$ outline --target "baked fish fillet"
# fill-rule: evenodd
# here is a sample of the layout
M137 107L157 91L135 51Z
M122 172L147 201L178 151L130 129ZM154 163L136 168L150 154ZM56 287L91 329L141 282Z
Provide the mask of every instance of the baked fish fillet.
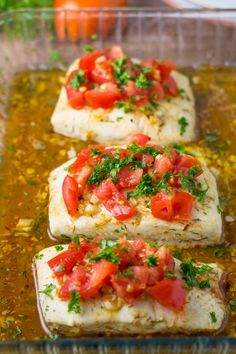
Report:
M212 332L219 331L223 326L226 316L226 311L221 290L221 282L223 279L223 271L218 268L216 264L209 264L213 268L209 274L211 284L211 288L193 288L187 292L186 304L183 312L175 312L164 307L155 300L148 296L135 301L133 304L127 304L120 299L114 294L100 295L85 301L81 303L81 313L68 312L68 301L62 300L57 296L56 288L53 289L49 296L41 293L45 288L45 284L51 284L56 287L59 287L58 282L47 262L61 252L56 250L54 246L42 250L34 259L35 278L38 298L38 305L44 323L50 331L58 331L73 335L106 333L117 334L137 334L160 333L184 333L188 334L200 332ZM175 258L175 263L176 275L180 274L180 262ZM69 247L63 245L63 251Z
M101 234L106 238L115 239L122 233L130 239L140 238L146 240L157 240L158 244L171 244L192 247L198 245L204 246L217 244L221 242L222 234L222 223L221 216L216 208L219 204L216 182L214 177L210 172L207 167L203 165L203 174L197 178L203 189L209 188L206 194L205 203L196 202L192 220L189 222L171 222L159 219L153 216L150 209L146 206L150 202L150 198L146 197L136 199L130 198L131 203L137 208L137 214L128 220L123 221L119 221L113 217L107 209L102 205L93 193L85 192L82 198L79 202L79 217L71 217L68 213L62 195L62 187L63 181L68 172L64 170L76 160L72 159L51 172L49 179L50 198L49 209L49 226L51 235L55 238L59 238L63 235L68 235L71 239L76 234L82 234L92 238L96 234Z
M95 109L88 107L78 110L74 109L69 106L65 87L62 87L60 95L55 109L51 119L54 132L70 137L77 138L84 141L91 140L107 145L116 144L122 144L127 138L135 133L141 132L150 136L154 144L178 142L180 143L192 141L195 136L195 114L194 99L188 78L175 71L172 74L179 88L183 90L184 95L177 97L169 97L160 101L158 108L153 116L149 117L142 113L124 113L123 108L103 109ZM185 117L187 123L186 130L182 136L180 133L180 128L178 121L181 117ZM74 70L78 68L78 59L69 68L66 77Z

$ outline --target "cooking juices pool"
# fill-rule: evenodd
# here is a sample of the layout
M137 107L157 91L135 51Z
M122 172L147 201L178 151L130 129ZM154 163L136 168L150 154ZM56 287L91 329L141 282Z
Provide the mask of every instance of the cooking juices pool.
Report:
M57 69L52 71L39 71L17 74L13 82L10 99L9 118L7 122L4 146L2 157L0 192L0 270L1 274L0 289L0 339L34 339L45 338L45 334L39 321L31 263L34 254L46 247L57 244L48 238L47 229L48 185L47 180L50 171L76 154L85 144L72 139L53 133L50 123L50 118L60 90L63 73ZM221 205L223 212L225 243L221 246L181 250L182 256L204 262L216 262L223 267L228 274L226 285L226 299L230 312L230 319L222 335L236 336L236 242L235 238L236 228L236 213L235 209L236 193L236 70L228 68L213 68L206 67L196 70L183 70L191 78L196 100L197 114L199 125L199 140L195 143L187 145L189 150L196 151L205 156L206 161L218 178L218 183Z

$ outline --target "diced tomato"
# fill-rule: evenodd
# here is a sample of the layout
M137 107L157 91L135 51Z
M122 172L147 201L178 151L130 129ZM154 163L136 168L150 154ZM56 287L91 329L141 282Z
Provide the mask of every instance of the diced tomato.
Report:
M174 61L170 60L166 60L158 63L158 68L160 71L162 79L163 79L167 78L176 67L176 63Z
M184 281L181 279L164 279L157 283L153 286L147 289L147 292L153 297L162 305L172 310L179 312L183 311L184 309L185 304L186 300L186 290L184 287Z
M149 165L153 163L154 159L154 157L152 155L144 153L145 154L141 153L138 153L140 154L136 154L135 157L142 161L143 161L147 164L145 165Z
M118 147L120 148L105 148L103 152L105 154L107 154L113 157L115 157L119 156L120 159L127 157L128 153L128 151L126 149L122 148Z
M178 94L178 87L175 80L170 76L169 76L165 78L162 83L165 93L172 96L177 96Z
M79 192L78 185L74 178L71 176L67 175L64 180L62 185L62 189L63 199L66 206L68 212L70 216L75 216L77 212L78 204Z
M161 266L164 271L174 272L174 259L170 252L171 251L167 248L162 246L162 247L159 248L156 253L158 258L158 266Z
M156 81L156 80L152 82L152 88L150 90L150 97L152 100L152 95L156 95L156 99L158 100L162 100L164 98L165 94L164 90L162 86L159 81L158 83L158 81ZM155 99L154 100L155 102Z
M131 138L129 142L131 143L133 142L140 146L145 147L147 143L150 139L149 136L146 135L141 133L137 133L135 134L131 137Z
M165 173L171 173L173 170L173 166L170 160L167 156L162 155L158 155L155 160L154 166L155 176L156 178L161 179Z
M85 96L85 97L87 104L94 108L110 108L114 106L114 102L117 101L121 99L121 93L117 90L109 90L109 87L107 90L101 91L95 89L93 90L86 91Z
M157 65L157 61L154 59L145 59L141 61L141 65L145 67L154 67L154 69Z
M168 156L173 165L177 165L179 161L181 156L180 155L176 150L172 149L169 153Z
M200 161L194 157L189 155L182 155L177 163L175 167L176 171L187 175L190 167L197 166L199 167L199 172L194 176L196 177L200 176L202 174L203 170L202 170Z
M75 250L69 249L59 254L47 262L49 266L57 276L61 276L65 274L70 274L70 273L78 260L80 259L81 255L81 254L80 250Z
M135 84L134 81L128 80L126 84L126 85L123 90L125 95L128 97L134 97L137 93L137 89Z
M111 214L114 217L118 220L125 220L130 218L136 214L136 210L134 206L130 205L128 201L113 183L111 178L104 180L98 187L94 189L94 193L98 198L100 201Z
M157 194L151 198L151 208L152 214L156 217L160 219L169 221L173 219L173 208L171 198L166 192L162 191L161 192Z
M72 71L65 85L65 87L67 94L68 101L70 106L75 109L81 109L84 105L85 101L84 97L84 93L80 91L80 88L76 89L71 85L71 81L74 79L75 75L75 74L79 71L76 70Z
M93 263L91 268L90 270L90 274L88 282L80 289L80 295L81 299L87 299L97 294L100 289L109 281L111 276L117 273L118 269L117 265L104 259L103 259L98 262Z
M103 151L104 147L103 145L93 144L95 145L88 145L87 149L83 150L77 155L77 159L75 161L70 167L69 171L71 172L69 173L76 174L79 170L80 172L81 167L83 167L85 163L89 161L89 164L92 166L95 164L91 163L92 158L91 160L90 158L91 154L91 149L96 149L102 151Z
M102 55L102 52L96 50L88 54L83 55L80 59L79 64L79 69L81 69L85 71L89 71L89 72L93 70L95 66L95 61L98 57Z
M59 291L59 297L65 300L69 300L71 291L80 291L82 285L87 281L88 277L84 267L79 265L79 266L74 267L73 271L62 285Z
M187 221L191 220L195 203L195 198L190 194L186 192L176 191L172 200L173 214L173 216L174 220Z
M78 191L79 191L78 195L81 196L83 193L84 189L86 186L87 181L90 176L92 172L92 167L90 166L83 166L77 173L74 177L77 183L78 187Z
M133 303L141 294L144 290L146 286L144 283L140 283L136 280L131 277L114 276L112 277L111 278L111 284L119 297L123 299L125 302L129 303Z
M111 58L112 59L121 59L124 55L122 48L119 46L114 46L108 51L107 52L107 57Z
M110 61L107 60L105 56L101 56L97 58L95 62L95 66L91 73L91 77L93 81L94 82L98 84L102 84L104 83L111 82L115 83L113 68Z
M118 173L117 172L118 181L117 186L123 188L127 188L136 186L140 181L143 174L143 170L141 168L137 169L130 169L130 165L129 165L122 167Z

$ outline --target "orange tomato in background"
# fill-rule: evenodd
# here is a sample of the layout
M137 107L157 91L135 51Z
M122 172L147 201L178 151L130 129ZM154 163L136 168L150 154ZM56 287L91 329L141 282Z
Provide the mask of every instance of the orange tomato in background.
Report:
M58 39L62 41L68 36L69 40L74 41L81 39L85 40L89 40L91 36L98 33L105 37L113 30L116 22L115 15L109 12L102 14L102 19L99 19L99 15L95 12L86 13L82 11L83 8L88 7L124 7L128 5L128 0L54 0L54 7L58 9L64 9L68 11L66 13L58 11L55 16L55 27ZM80 13L75 12L75 10L80 10Z

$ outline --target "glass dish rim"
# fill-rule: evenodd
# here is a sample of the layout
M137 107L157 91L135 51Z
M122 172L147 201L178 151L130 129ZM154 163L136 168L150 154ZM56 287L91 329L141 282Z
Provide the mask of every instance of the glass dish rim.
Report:
M236 337L217 336L203 335L205 336L199 336L161 337L150 338L106 337L92 337L82 338L76 337L51 339L53 338L38 340L8 340L0 341L0 350L6 348L19 348L26 345L33 347L41 347L43 348L49 345L62 348L77 345L89 348L95 346L109 346L113 347L118 346L136 347L141 346L152 346L160 345L162 349L174 345L180 348L190 348L194 345L202 345L208 348L214 348L225 343L229 349L236 349ZM42 14L47 13L53 14L60 12L66 13L69 12L77 13L84 12L95 12L101 13L105 12L122 13L128 13L137 12L143 14L152 13L152 15L156 13L163 15L163 16L168 15L178 16L185 15L213 15L211 16L223 15L232 13L236 15L236 8L222 8L218 9L212 8L206 9L178 9L170 8L170 9L158 6L149 6L139 7L135 6L127 7L108 7L82 7L79 9L48 8L50 7L36 8L25 8L7 11L0 14L0 26L3 24L4 20L13 15L22 15L26 13Z

